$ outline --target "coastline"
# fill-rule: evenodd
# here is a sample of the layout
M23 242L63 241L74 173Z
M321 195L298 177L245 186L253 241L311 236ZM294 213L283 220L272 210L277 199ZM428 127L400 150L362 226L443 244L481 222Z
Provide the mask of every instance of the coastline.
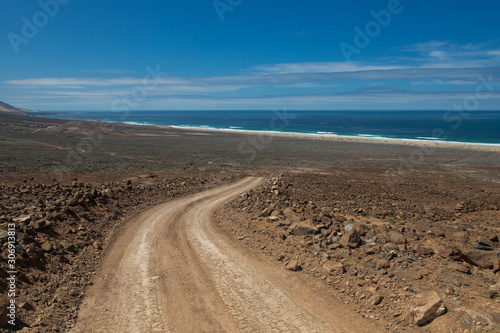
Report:
M153 126L161 128L173 128L181 130L186 130L208 132L218 132L251 135L260 135L281 137L290 138L316 140L321 140L375 144L389 144L431 148L457 148L469 150L489 151L494 152L500 152L500 144L478 143L461 142L437 140L424 140L397 138L371 137L362 137L342 135L307 133L291 132L263 131L239 129L222 129L184 126L133 124L127 124L133 126Z

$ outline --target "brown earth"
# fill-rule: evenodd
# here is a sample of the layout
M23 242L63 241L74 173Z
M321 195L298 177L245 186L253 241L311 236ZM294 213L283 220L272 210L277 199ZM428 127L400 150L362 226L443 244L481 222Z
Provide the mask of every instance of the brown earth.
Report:
M500 331L500 304L489 297L489 287L498 281L499 264L500 206L500 189L497 184L470 180L466 182L452 178L440 177L424 179L407 179L389 183L384 178L352 173L347 174L311 173L285 174L270 180L259 189L246 192L217 212L217 221L245 246L259 250L282 264L284 269L297 270L330 286L331 291L365 317L373 319L392 331L451 332ZM424 327L414 326L420 318L415 302L428 291L436 292L447 310L446 314L434 320L423 320Z
M137 217L170 209L177 202L190 203L188 195L234 181L246 175L262 175L267 180L263 187L250 191L216 212L214 225L207 224L207 218L186 219L202 209L204 217L214 206L184 205L185 217L175 221L167 218L152 242L178 254L159 260L156 269L175 272L170 281L177 282L178 289L169 290L162 277L153 280L158 289L178 295L190 291L188 298L177 297L179 308L187 311L200 328L227 326L227 330L244 326L257 331L273 330L267 325L274 320L284 324L275 330L291 331L306 324L287 320L276 312L282 307L293 312L312 311L317 318L336 317L331 311L342 311L336 327L348 320L378 327L372 331L470 332L498 330L500 310L496 301L500 292L488 288L498 282L498 262L499 210L500 154L495 150L481 150L474 147L419 146L382 142L353 142L216 132L0 115L0 229L4 230L15 220L17 232L17 329L33 332L66 331L81 320L83 325L96 314L79 308L86 294L94 295L102 282L118 277L109 270L112 264L103 260L125 246L121 238L142 222ZM299 307L268 304L263 295L270 289L256 291L252 283L238 293L227 292L217 300L223 282L231 286L232 280L209 257L210 251L201 252L201 237L224 250L232 262L245 258L233 277L238 281L240 269L256 272L254 278L263 278ZM2 241L2 275L0 290L6 295L7 242L4 231ZM117 313L119 300L108 295L109 308ZM169 240L190 251L178 251L156 237ZM172 311L177 309L158 299L159 304ZM169 318L178 328L187 323ZM243 295L262 301L250 303ZM139 303L136 308L139 314L144 312ZM189 286L179 283L181 275ZM198 268L208 273L204 279ZM233 309L223 316L224 308Z

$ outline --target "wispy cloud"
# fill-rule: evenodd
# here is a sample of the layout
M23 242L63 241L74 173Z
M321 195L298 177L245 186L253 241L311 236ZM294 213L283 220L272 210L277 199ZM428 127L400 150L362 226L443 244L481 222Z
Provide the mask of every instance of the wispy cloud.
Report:
M88 73L95 73L114 74L128 74L136 72L131 70L115 69L98 69L96 70L84 70L81 72Z
M185 76L169 76L161 77L157 86L148 95L144 107L154 107L166 102L170 107L184 102L184 108L194 107L204 102L207 108L229 105L252 108L271 103L289 103L290 107L333 108L355 106L366 108L380 108L382 104L398 107L424 108L428 105L446 105L473 93L480 79L488 78L496 91L484 105L488 108L500 108L498 93L500 89L500 50L485 44L468 44L460 45L445 41L431 41L401 47L395 50L392 58L374 59L370 62L312 62L257 65L243 70L236 75L191 77ZM21 79L5 81L2 85L14 91L21 91L44 100L52 99L55 104L66 105L77 102L87 104L104 105L117 96L129 94L134 87L143 85L144 77L124 76L128 71L110 69L106 70L88 71L108 75L89 77L54 77Z

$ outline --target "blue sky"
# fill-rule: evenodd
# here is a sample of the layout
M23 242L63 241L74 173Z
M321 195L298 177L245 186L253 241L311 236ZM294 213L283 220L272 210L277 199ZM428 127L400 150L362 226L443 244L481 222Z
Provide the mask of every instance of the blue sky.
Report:
M500 110L500 2L492 0L468 1L391 0L387 1L322 1L201 0L181 1L98 0L42 0L38 1L4 1L0 3L0 100L18 106L43 110L113 110L123 108L142 110L271 110L276 107L301 110L349 110L372 109L418 110L459 108L489 110Z

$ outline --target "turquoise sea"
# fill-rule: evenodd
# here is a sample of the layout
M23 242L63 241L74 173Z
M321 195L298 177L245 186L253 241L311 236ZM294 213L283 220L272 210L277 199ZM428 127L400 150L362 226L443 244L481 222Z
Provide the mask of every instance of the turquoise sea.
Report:
M500 111L376 111L290 111L277 109L273 111L123 111L116 112L98 111L59 112L47 117L86 119L142 125L165 125L185 127L237 130L296 133L316 135L341 136L348 136L405 140L439 141L480 144L500 145Z

